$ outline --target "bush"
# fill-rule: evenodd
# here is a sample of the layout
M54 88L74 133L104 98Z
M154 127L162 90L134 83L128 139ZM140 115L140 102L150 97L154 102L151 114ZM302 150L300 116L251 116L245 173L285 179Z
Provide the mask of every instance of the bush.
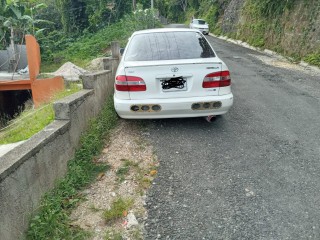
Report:
M308 63L316 66L320 67L320 53L312 53L314 54L310 54L306 56L303 60Z
M151 28L160 27L160 23L154 16L154 12L149 9L143 10L140 8L134 13L126 16L118 22L102 29L95 34L88 31L85 31L81 37L76 38L65 37L62 32L54 31L48 35L48 39L42 42L43 59L53 63L60 63L70 61L79 65L82 66L94 58L108 55L110 45L112 41L119 41L123 47L126 43L133 31Z

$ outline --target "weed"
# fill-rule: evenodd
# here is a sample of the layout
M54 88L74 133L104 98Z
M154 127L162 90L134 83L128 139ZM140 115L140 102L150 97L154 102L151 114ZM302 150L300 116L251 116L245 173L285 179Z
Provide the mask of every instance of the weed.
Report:
M149 172L149 170L143 170L139 168L136 175L136 179L138 183L140 190L139 189L140 194L144 192L143 191L149 188L152 182L151 178L148 176Z
M121 167L117 170L116 174L120 182L123 182L125 179L125 177L128 173L130 169L130 167L128 166L123 166Z
M314 54L310 54L306 56L303 60L306 62L316 66L320 67L320 53L312 53Z
M117 232L114 230L108 230L106 233L105 237L103 238L106 240L121 240L123 239L121 235L121 233Z
M108 165L95 164L92 160L95 156L99 154L105 141L108 137L111 130L116 126L117 120L117 116L113 108L112 97L106 103L103 109L97 118L92 121L87 132L81 137L81 147L76 151L74 159L68 162L68 171L65 177L59 181L54 189L46 194L41 201L39 212L31 219L29 228L27 234L27 239L87 239L89 234L78 228L70 227L70 221L68 217L71 212L84 197L78 192L95 179L98 173L109 169Z
M104 213L104 217L107 223L108 222L113 221L121 217L122 217L124 212L129 210L129 209L133 204L133 200L131 199L124 199L120 197L118 198L112 202L112 204L110 210L106 210Z

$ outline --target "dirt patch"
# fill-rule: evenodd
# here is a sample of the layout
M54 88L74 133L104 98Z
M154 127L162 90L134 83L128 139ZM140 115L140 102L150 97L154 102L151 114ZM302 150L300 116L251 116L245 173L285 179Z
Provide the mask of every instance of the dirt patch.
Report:
M96 182L83 192L87 200L83 202L71 213L72 225L77 226L91 233L91 239L95 240L104 239L114 239L120 236L124 239L143 239L144 227L144 222L147 217L147 213L144 207L146 191L150 185L156 173L157 161L153 153L153 149L148 143L141 130L138 126L137 122L121 120L119 126L113 133L110 143L105 146L100 157L96 162L101 162L106 163L111 166L111 170L99 174ZM120 199L131 202L130 208L124 211L121 216L110 221L106 221L105 212L113 209L113 203Z
M266 64L270 65L275 67L282 68L299 71L309 74L313 76L320 76L320 70L314 67L308 66L303 66L293 63L290 62L283 57L275 56L258 55L252 54L248 54L258 59Z

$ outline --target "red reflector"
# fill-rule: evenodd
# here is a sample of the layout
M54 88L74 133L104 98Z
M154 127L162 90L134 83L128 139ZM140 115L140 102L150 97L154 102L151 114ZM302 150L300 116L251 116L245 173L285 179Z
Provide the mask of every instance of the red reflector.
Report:
M220 72L211 73L207 75L206 75L203 81L203 85L202 83L203 88L213 88L230 86L231 84L230 72L228 71L222 71Z
M115 85L115 89L118 91L146 91L146 87L145 83L143 79L139 77L133 76L118 75L116 78Z
M202 88L215 88L219 87L219 81L205 81L207 82L203 82L202 86L204 87Z

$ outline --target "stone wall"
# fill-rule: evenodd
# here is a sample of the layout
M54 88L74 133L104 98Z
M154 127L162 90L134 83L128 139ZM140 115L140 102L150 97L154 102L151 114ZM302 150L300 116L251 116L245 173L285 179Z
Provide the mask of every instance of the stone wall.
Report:
M84 90L67 97L54 103L54 108L56 116L55 121L46 127L46 128L0 158L0 240L14 240L23 238L24 234L27 229L30 218L32 214L39 204L41 197L44 193L53 188L55 181L65 175L67 168L67 162L73 157L75 150L78 146L81 134L86 130L90 119L96 116L102 108L107 98L113 91L114 76L116 67L118 64L118 59L104 60L109 63L110 69L82 76Z

